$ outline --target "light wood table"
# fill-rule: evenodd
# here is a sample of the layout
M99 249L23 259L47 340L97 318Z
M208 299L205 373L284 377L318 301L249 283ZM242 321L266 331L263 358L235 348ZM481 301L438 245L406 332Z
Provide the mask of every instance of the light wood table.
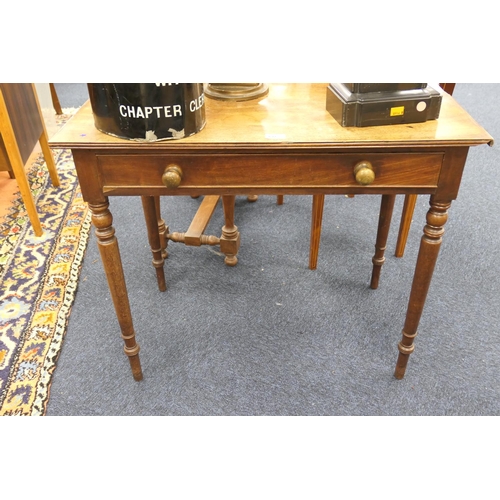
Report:
M382 264L394 199L397 194L423 194L431 197L417 261L395 371L395 378L403 378L409 357L414 349L414 341L441 243L449 207L458 193L469 147L492 143L492 137L481 127L448 95L444 95L439 119L423 123L362 128L341 128L325 109L327 84L271 85L268 96L260 101L232 102L206 100L207 125L202 131L188 138L154 143L143 143L119 139L95 130L89 102L51 139L51 148L71 148L84 198L91 209L102 259L134 378L140 381L142 373L122 265L108 200L109 196L136 195L142 197L159 287L165 289L163 261L165 246L160 237L165 234L158 211L158 196L222 196L225 215L225 224L218 242L229 264L235 264L241 236L234 223L234 199L236 195L276 194L281 195L313 195L312 236L311 248L318 248L324 196L328 194L381 194L382 200L371 287L376 289Z
M48 144L48 137L36 90L35 84L25 83L0 83L0 170L7 170L16 180L27 212L36 236L42 236L43 230L25 169L27 161L38 142L40 145L53 186L59 187L60 182L53 156Z

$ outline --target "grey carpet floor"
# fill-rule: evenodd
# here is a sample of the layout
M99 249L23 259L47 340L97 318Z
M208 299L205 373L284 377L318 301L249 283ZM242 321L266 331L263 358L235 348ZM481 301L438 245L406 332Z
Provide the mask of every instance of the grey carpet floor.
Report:
M397 199L380 286L376 291L369 289L380 196L328 196L326 200L318 270L308 270L308 257L311 196L285 197L285 204L277 207L275 197L262 195L256 203L248 203L245 197L237 197L236 222L243 236L237 267L227 268L216 247L191 248L171 243L166 268L168 291L158 292L139 198L111 198L111 209L123 260L145 380L136 383L131 375L94 237L90 238L63 348L55 370L47 415L500 415L500 286L499 282L500 238L498 147L483 146L471 149L458 200L452 205L443 244L406 377L399 382L392 376L416 257L429 197L419 196L405 256L401 260L393 256L403 197ZM494 137L500 136L500 84L458 84L453 97ZM200 200L178 198L162 200L162 213L172 232L186 230ZM83 84L56 84L62 107L79 106L88 97ZM223 220L220 206L207 231L219 235Z

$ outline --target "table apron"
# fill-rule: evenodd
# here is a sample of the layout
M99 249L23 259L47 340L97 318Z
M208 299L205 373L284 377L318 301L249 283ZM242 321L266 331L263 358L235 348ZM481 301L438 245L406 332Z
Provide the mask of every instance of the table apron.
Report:
M162 154L138 155L96 154L99 175L103 193L107 195L147 194L156 195L190 195L195 191L201 194L235 194L258 193L262 194L357 193L373 194L396 193L433 193L437 187L444 156L444 152L428 153L358 153L286 155L190 155ZM360 161L370 162L375 173L375 180L368 186L359 185L352 170ZM162 175L168 165L177 165L182 170L182 179L178 188L166 188L162 182Z

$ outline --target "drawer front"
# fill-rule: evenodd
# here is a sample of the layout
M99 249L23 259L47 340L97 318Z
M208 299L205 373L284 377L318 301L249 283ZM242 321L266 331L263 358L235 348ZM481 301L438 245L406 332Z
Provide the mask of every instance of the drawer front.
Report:
M163 188L162 177L166 167L173 164L181 168L181 179L176 191L190 190L194 188L221 189L277 188L286 190L314 188L350 188L361 187L354 176L354 168L361 161L369 162L373 166L374 179L369 186L361 186L365 189L407 187L419 189L431 189L437 186L444 153L371 153L364 155L360 152L351 154L281 155L185 155L99 155L98 159L102 185L105 191L126 187ZM167 190L172 192L174 188Z

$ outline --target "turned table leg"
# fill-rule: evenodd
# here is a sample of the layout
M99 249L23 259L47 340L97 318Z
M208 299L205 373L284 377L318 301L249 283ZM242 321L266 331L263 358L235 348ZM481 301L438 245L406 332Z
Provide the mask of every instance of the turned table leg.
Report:
M385 253L394 205L396 196L394 195L382 195L378 229L375 247L376 251L374 257L372 258L373 266L370 288L374 289L378 288L379 281L380 277L381 269L385 261Z
M155 201L155 197L151 196L141 196L142 204L146 222L149 242L153 258L152 263L156 270L158 286L160 291L166 291L166 283L164 271L164 259L162 253L162 249L159 230L157 208Z
M437 202L431 197L429 210L426 217L427 223L424 228L410 295L405 323L402 333L402 339L398 346L399 353L394 376L401 380L404 376L409 357L414 349L414 340L417 334L417 330L431 281L441 244L444 227L448 217L447 212L452 202Z
M108 209L109 203L107 199L104 203L96 204L88 204L92 214L92 220L96 228L96 235L98 239L98 246L103 264L117 317L125 344L124 349L126 355L128 356L133 376L135 380L141 380L143 376L139 356L139 347L135 339L135 334L123 270L118 244L112 224L113 220L112 215Z
M240 234L237 227L234 224L235 200L235 196L231 195L222 196L225 224L222 229L222 234L220 240L220 251L226 255L225 260L225 264L229 266L234 266L238 263L237 255L240 244Z

